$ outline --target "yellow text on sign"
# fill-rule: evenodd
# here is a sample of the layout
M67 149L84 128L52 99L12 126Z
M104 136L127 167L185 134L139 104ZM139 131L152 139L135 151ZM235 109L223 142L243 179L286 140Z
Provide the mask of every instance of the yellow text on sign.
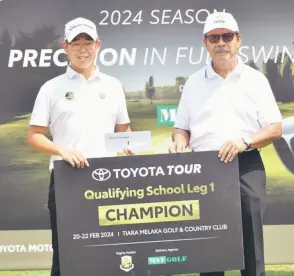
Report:
M100 226L119 225L132 224L150 223L163 222L181 221L190 220L196 220L200 219L199 200L189 200L185 201L163 202L147 203L143 203L122 205L100 206L98 207L99 223Z

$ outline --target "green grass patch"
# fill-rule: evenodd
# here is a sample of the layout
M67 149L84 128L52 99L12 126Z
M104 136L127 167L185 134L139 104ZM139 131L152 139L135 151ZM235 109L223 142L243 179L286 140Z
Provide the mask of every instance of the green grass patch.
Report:
M269 265L267 266L266 267L266 275L269 276L294 276L294 266L292 265ZM38 271L0 271L0 276L49 276L51 272L47 271L40 270ZM229 276L239 276L241 275L239 271L231 271L233 272L228 272L224 275ZM198 272L193 274L179 274L176 276L199 276Z

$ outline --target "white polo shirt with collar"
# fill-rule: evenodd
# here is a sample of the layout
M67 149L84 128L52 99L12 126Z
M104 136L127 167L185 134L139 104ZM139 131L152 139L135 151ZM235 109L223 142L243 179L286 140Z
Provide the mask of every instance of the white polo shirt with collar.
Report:
M102 73L96 68L95 74L88 80L81 74L68 67L65 73L54 78L45 83L41 88L36 99L31 116L30 125L49 127L54 143L62 147L79 150L87 158L94 158L101 157L114 156L117 154L107 152L105 146L104 133L114 133L116 124L125 124L130 122L127 109L124 91L122 85L117 79ZM51 156L49 168L53 170L53 161L62 159L60 156Z
M226 141L248 137L262 128L270 124L278 122L282 122L282 116L279 109L267 78L260 72L243 63L238 56L238 63L236 69L224 79L216 73L212 67L211 62L205 67L191 75L187 80L184 87L179 104L175 123L175 127L190 131L191 136L189 146L194 151L200 151L219 150Z

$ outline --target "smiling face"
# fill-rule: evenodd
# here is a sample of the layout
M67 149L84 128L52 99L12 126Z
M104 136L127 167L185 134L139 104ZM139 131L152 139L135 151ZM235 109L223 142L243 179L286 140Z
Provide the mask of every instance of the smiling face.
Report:
M204 41L203 41L211 57L214 62L223 62L229 60L236 55L239 49L241 42L241 35L231 31L232 30L224 29L216 29L209 32L205 35Z
M86 69L92 67L95 63L97 52L99 51L101 43L99 40L96 41L92 39L89 35L85 34L82 33L75 37L70 43L66 41L63 41L62 45L64 49L67 54L73 68L82 69Z

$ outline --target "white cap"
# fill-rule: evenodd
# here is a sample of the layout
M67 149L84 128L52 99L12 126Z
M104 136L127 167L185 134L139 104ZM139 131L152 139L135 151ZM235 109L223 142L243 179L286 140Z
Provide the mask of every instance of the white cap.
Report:
M82 33L85 33L92 37L94 40L98 40L98 35L97 31L96 26L93 22L87 19L83 18L80 17L70 21L65 25L65 38L63 38L69 42L70 42L78 35Z
M237 23L232 14L224 12L217 12L210 14L207 18L204 27L203 34L206 34L211 31L215 29L223 28L228 29L234 32L239 32L238 24Z

